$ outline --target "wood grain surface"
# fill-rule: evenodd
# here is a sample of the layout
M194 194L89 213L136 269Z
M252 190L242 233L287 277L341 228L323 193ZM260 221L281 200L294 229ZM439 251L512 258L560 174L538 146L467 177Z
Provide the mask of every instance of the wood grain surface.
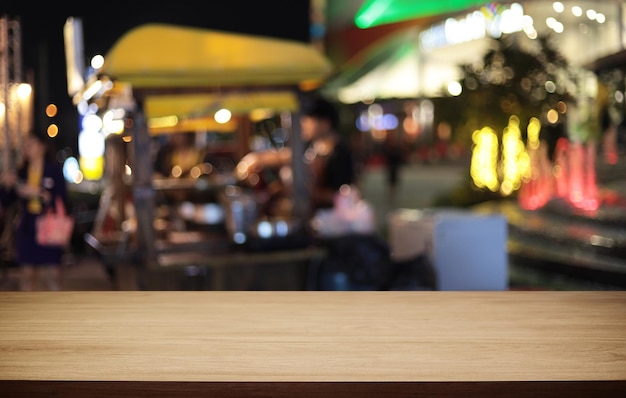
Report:
M626 396L626 292L527 292L523 291L475 292L128 292L0 292L0 390L16 396L50 396L50 392L82 392L87 396L161 396L172 396L176 391L187 397L210 391L228 396L315 396L333 393L341 396L413 396L421 391L441 395L463 392L467 396L486 396L507 391L506 396L537 396L537 392L569 392L568 396L601 392L603 396Z

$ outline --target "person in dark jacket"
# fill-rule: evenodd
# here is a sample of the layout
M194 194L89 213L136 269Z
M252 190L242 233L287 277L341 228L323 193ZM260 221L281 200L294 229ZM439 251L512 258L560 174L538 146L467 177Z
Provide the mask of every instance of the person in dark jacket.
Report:
M301 108L300 127L301 137L305 147L304 160L308 174L309 216L314 216L317 210L333 208L335 199L343 185L351 188L357 184L356 168L352 148L349 142L339 131L339 112L334 104L320 97L312 96L304 100ZM242 158L236 168L241 175L248 176L269 168L277 169L289 165L292 161L292 153L291 148L284 148L280 150L268 150L249 153ZM291 185L291 181L286 185Z
M352 149L349 143L339 132L339 112L334 104L322 98L312 98L308 102L304 102L302 108L302 114L300 122L302 139L307 146L305 154L305 162L310 164L311 180L310 192L311 210L314 214L317 209L333 208L335 196L343 185L349 186L356 183L356 171Z
M399 176L401 167L404 163L404 149L400 139L395 131L388 131L385 140L383 144L382 151L385 158L386 174L389 202L391 205L395 205L397 188L399 183Z
M36 219L60 198L67 209L67 187L64 179L61 165L51 156L45 139L35 134L31 134L24 139L22 163L18 165L17 170L6 170L2 175L0 183L0 199L3 207L7 207L16 202L19 204L19 214L14 239L16 247L16 261L21 268L20 289L26 291L35 289L39 269L46 269L47 289L52 290L61 290L61 263L65 248L61 247L39 245L36 241Z

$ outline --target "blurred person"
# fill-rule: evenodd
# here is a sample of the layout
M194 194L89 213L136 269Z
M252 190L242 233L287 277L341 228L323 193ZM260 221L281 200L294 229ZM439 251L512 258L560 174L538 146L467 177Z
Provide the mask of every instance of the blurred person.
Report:
M371 143L366 138L365 134L358 130L351 132L349 139L354 163L356 185L360 186L364 172L365 172L368 160L371 155Z
M385 159L386 175L389 202L391 205L395 204L397 188L398 187L400 170L405 161L404 147L396 132L392 131L388 131L385 138L382 149L383 155Z
M306 148L304 157L310 171L310 202L312 214L319 209L334 207L335 197L343 185L352 185L356 183L356 172L353 153L350 144L339 132L339 112L334 104L322 98L315 98L303 103L302 110L302 115L300 119L302 139Z
M154 167L154 171L164 177L186 177L192 168L199 165L203 162L204 153L195 146L195 133L185 133L174 133L168 136L168 140L158 151L156 157Z
M339 112L334 104L320 97L314 97L302 102L300 122L302 140L305 146L304 161L309 172L309 202L310 215L314 215L317 210L333 208L335 204L335 197L343 185L356 185L356 169L351 144L339 131ZM251 152L242 158L237 167L238 171L244 168L246 176L256 173L268 168L277 169L291 164L292 154L290 147L279 150L269 150L257 152Z
M61 290L61 263L65 248L39 245L36 241L36 218L56 203L57 198L61 199L67 210L68 208L67 186L64 179L61 165L55 160L44 138L32 133L24 139L23 157L16 170L8 170L3 173L0 180L0 200L3 206L9 206L17 201L19 208L19 213L14 238L16 254L16 262L21 267L20 289L26 291L35 289L39 270L45 270L48 290Z

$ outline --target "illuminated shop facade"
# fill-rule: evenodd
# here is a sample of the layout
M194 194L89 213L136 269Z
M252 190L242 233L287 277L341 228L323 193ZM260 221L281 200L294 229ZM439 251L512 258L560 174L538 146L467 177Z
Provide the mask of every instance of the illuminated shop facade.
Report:
M619 125L624 118L624 76L619 63L602 64L601 60L621 54L626 46L624 23L624 3L612 1L529 1L491 3L443 18L427 26L416 26L405 29L384 41L397 50L384 49L390 54L377 66L366 72L360 71L352 72L357 78L346 78L343 84L331 85L338 100L357 110L356 128L375 141L382 141L389 131L399 131L408 141L426 149L427 153L417 154L423 160L425 156L450 156L450 146L438 151L437 144L447 140L456 133L450 125L437 119L437 99L456 97L465 89L461 84L464 75L459 65L479 65L495 39L508 35L516 35L518 43L531 53L537 46L538 38L549 35L556 44L556 50L565 57L575 77L575 87L567 87L567 91L574 95L577 104L567 103L536 115L533 120L518 120L512 115L511 124L505 127L509 135L500 130L494 132L499 147L495 149L479 148L477 142L468 143L467 156L496 151L491 169L485 166L486 160L482 158L480 170L491 170L492 181L475 179L478 186L508 195L520 190L523 180L529 180L532 160L527 148L542 139L534 136L534 131L548 125L562 124L567 118L567 134L574 143L589 141L589 132L580 127L589 125L589 118L600 119L602 112L608 112L612 125ZM525 147L524 153L506 161L510 166L502 166L506 141L514 152L521 145ZM562 89L557 82L545 81L545 91L550 92ZM380 57L382 45L368 49ZM593 139L601 140L603 131L595 131ZM515 177L505 177L506 170L514 170ZM511 136L517 129L519 134ZM494 127L485 125L487 130Z

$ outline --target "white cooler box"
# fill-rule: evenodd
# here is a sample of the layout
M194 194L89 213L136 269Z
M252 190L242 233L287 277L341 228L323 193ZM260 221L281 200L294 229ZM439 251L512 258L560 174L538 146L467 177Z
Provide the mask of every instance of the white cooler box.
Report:
M443 291L460 290L490 291L508 290L508 255L507 251L508 231L506 218L501 215L480 215L468 211L439 209L399 209L390 214L388 221L389 238L392 260L397 261L405 261L425 253L429 256L436 274L436 288Z

